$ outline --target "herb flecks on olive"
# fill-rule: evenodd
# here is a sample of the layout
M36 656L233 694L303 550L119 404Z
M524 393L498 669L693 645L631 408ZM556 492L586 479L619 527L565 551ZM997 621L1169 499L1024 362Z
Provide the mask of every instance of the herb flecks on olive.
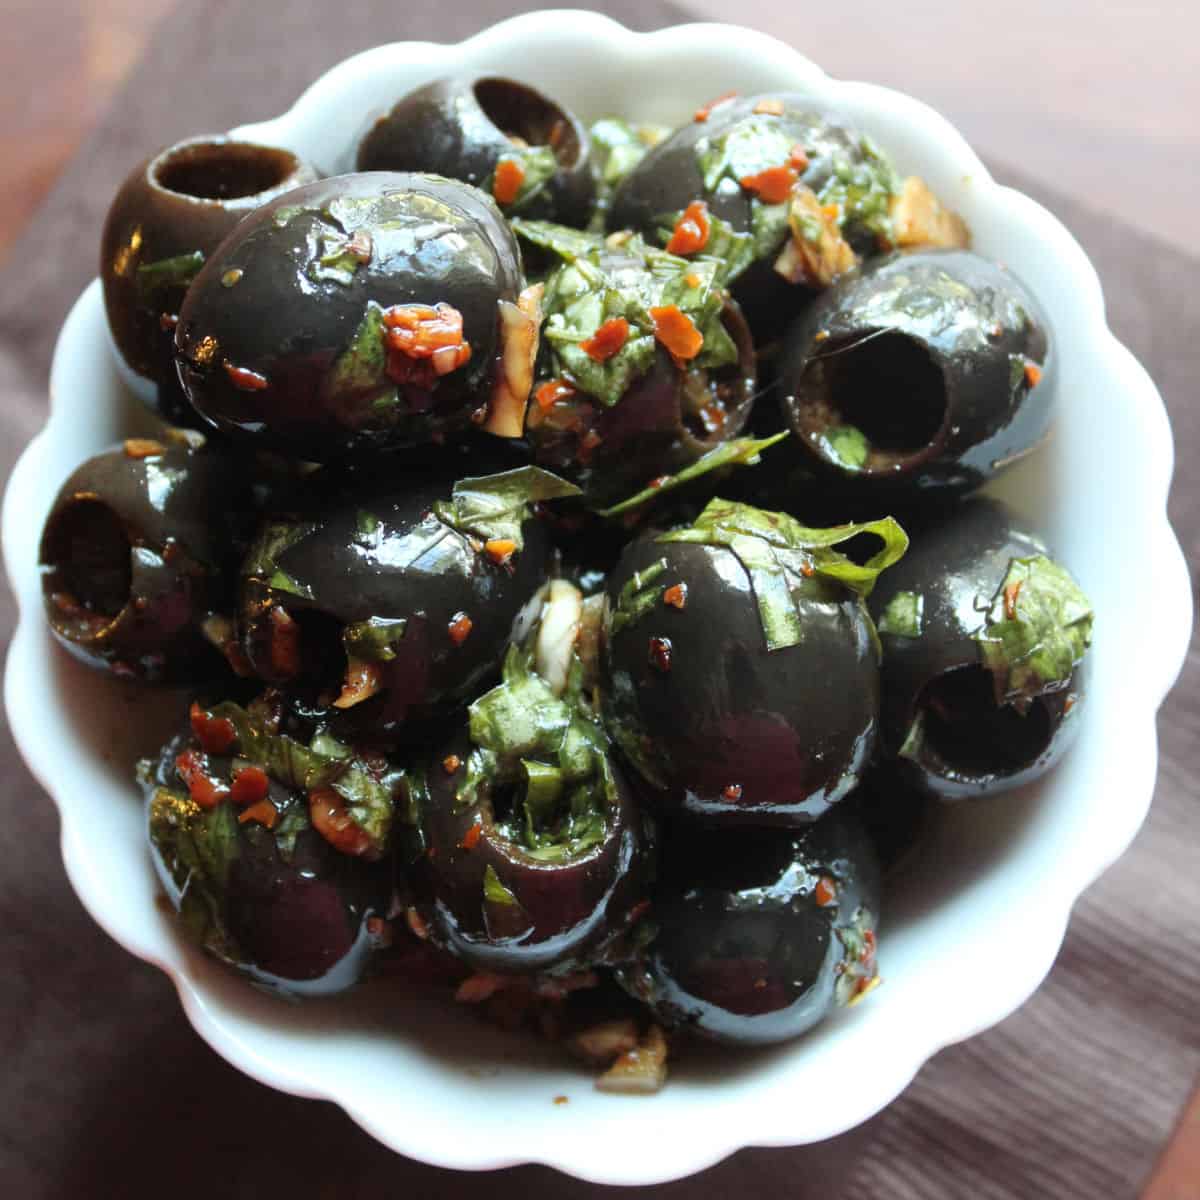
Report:
M174 423L195 424L199 421L180 390L172 355L172 336L185 293L207 259L240 220L256 208L290 189L316 180L316 170L288 150L217 137L190 139L167 148L138 165L125 180L108 212L101 241L100 268L108 320L118 360L141 398L163 418Z
M148 836L160 880L193 942L262 985L299 996L338 992L358 981L380 940L375 926L389 909L391 867L381 857L388 841L400 773L384 762L361 759L351 748L318 731L308 746L278 731L269 701L258 701L247 710L230 703L192 709L190 731L166 744L157 760L139 763L138 774L146 795ZM341 824L332 827L312 797L336 797Z
M201 436L172 430L163 440L133 439L82 464L63 484L44 525L39 553L45 609L51 629L62 645L91 666L150 682L208 678L222 674L223 665L202 631L211 614L231 611L233 575L229 565L248 503L248 491L231 460L205 447Z
M789 451L824 479L840 480L847 488L906 488L909 492L975 488L1036 445L1047 432L1052 415L1052 388L1037 385L1052 363L1045 319L1033 297L1009 271L966 251L926 251L887 257L870 263L819 297L787 334L779 368L784 418L796 436Z
M853 788L871 756L876 734L879 687L877 638L863 601L879 573L902 556L908 539L893 519L816 531L789 517L715 499L693 525L633 541L609 577L604 699L605 722L618 746L648 786L649 801L707 822L799 826L815 820ZM884 544L864 565L845 557L835 547L865 532ZM686 604L670 603L686 587Z
M439 177L379 172L341 177L301 188L249 216L206 264L187 293L175 334L181 381L198 412L218 427L257 445L320 461L380 449L419 445L464 432L483 400L484 416L507 353L498 316L505 304L516 306L524 287L517 245L495 206L473 188ZM231 269L242 272L234 288L223 284Z
M837 1007L857 1001L877 984L876 931L880 909L879 869L873 850L852 809L840 808L806 831L798 834L667 828L647 945L617 972L621 984L667 1025L680 1026L706 1038L736 1044L764 1044L793 1038L812 1028Z
M738 310L722 289L721 265L715 258L691 261L649 246L638 236L608 239L544 222L514 220L519 237L558 260L545 279L543 345L533 403L529 406L527 433L539 461L578 480L590 503L608 503L662 473L682 469L739 433L749 417L755 389L756 371L750 336Z
M455 77L431 82L404 97L373 125L358 147L357 168L361 171L428 171L465 182L485 191L504 211L583 225L590 215L595 190L587 132L569 111L534 89L509 79L490 77Z
M1091 637L1093 614L1088 600L1069 573L1050 557L1042 540L996 501L979 498L963 503L941 522L917 533L908 557L886 577L872 603L884 648L882 726L884 751L909 777L930 793L949 799L1003 792L1039 777L1059 759L1078 727L1077 705L1083 693L1082 666ZM901 619L919 606L918 622Z
M539 621L524 643L509 650L502 683L471 704L468 731L455 737L414 788L426 853L420 865L431 898L425 918L433 937L478 969L504 972L561 971L595 960L634 922L645 896L652 837L621 772L611 757L607 738L584 689L587 668L577 652L585 609L581 594L571 585L557 580L548 591Z
M407 721L447 714L466 701L498 671L510 636L544 579L548 543L531 510L535 503L576 492L573 486L537 468L461 480L451 490L441 483L414 484L402 492L372 488L339 495L292 519L267 522L241 570L241 618L246 656L265 681L313 690L340 713L331 720L362 735L393 736Z

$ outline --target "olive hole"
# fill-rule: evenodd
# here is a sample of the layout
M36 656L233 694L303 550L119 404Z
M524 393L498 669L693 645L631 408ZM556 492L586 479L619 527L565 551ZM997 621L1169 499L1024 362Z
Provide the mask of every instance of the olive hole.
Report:
M572 121L562 109L533 89L507 79L489 78L477 81L473 88L475 99L486 116L506 137L518 139L530 146L550 146L559 164L566 168L573 167L579 158L581 147Z
M863 434L871 450L864 466L867 470L896 466L926 448L937 437L946 416L945 384L941 370L921 344L901 333L887 331L824 346L807 364L801 382L814 432L837 426L852 426Z
M164 189L197 199L225 201L252 196L278 187L297 169L298 161L291 152L281 149L237 142L197 142L182 146L160 160L154 167L154 181Z
M1032 765L1047 750L1054 731L1050 713L1041 699L1036 699L1024 715L1010 705L996 705L992 674L980 665L948 670L925 687L919 703L924 715L924 733L927 749L956 773L969 777L1009 775Z
M78 499L62 507L48 523L42 545L42 561L49 569L44 589L66 616L86 614L110 619L118 615L128 602L132 583L131 546L120 518L99 499Z

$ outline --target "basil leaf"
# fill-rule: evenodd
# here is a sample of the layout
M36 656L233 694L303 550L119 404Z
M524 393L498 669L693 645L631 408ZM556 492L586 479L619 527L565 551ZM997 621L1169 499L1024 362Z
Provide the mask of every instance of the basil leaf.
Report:
M135 275L135 284L140 302L147 307L153 307L167 300L172 289L186 290L204 265L205 255L197 250L138 266Z
M468 710L470 736L475 745L492 751L501 759L539 758L556 754L570 721L569 708L527 664L520 648L511 647L506 658L503 682L471 704Z
M407 621L404 617L392 619L374 617L346 625L343 630L342 639L347 658L376 662L392 662L397 656L396 646L405 636Z
M594 252L604 244L603 236L546 221L528 219L516 217L511 219L509 223L512 229L519 237L533 245L553 253L569 264Z
M728 547L748 572L754 589L768 650L781 649L802 641L802 627L793 592L801 588L804 577L818 575L835 580L863 597L869 594L879 573L900 559L909 545L907 535L892 517L822 529L806 527L788 515L717 498L710 501L693 525L658 536L659 543L684 542ZM864 532L879 537L884 546L864 564L857 564L834 548Z
M589 131L592 156L601 189L611 193L638 164L649 150L670 133L669 127L653 125L636 126L626 121L614 118L607 118L594 122Z
M818 440L826 454L840 465L850 470L860 470L865 466L870 453L870 444L863 432L853 425L839 425L826 428L818 435Z
M1013 559L1006 575L991 604L986 623L976 636L983 665L993 673L997 703L1011 704L1023 711L1035 697L1065 688L1091 642L1094 614L1091 603L1070 574L1061 566L1044 555Z
M307 804L297 800L284 806L271 833L280 854L285 862L290 863L294 857L296 840L303 833L311 828L311 824Z
M288 549L297 544L316 530L316 524L309 522L268 522L262 528L251 546L242 569L242 575L256 576L266 581L268 586L310 599L312 598L311 590L291 577L288 573L277 568L278 560ZM277 575L280 582L274 581Z
M347 347L335 359L321 388L326 396L345 396L386 390L385 399L395 397L396 389L387 374L388 356L382 307L373 301L368 306Z
M901 192L902 181L889 160L870 138L863 137L860 143L862 159L854 163L843 155L834 155L831 176L817 194L821 205L837 204L839 208L839 226L845 235L868 234L877 239L890 242L892 238L891 206L892 198Z
M346 811L369 839L374 853L381 856L386 849L390 836L395 810L395 801L401 774L397 771L391 771L379 776L360 763L355 762L333 780L330 786L346 801Z
M923 594L903 590L896 592L884 610L877 624L878 633L912 639L921 637L923 614Z
M695 145L695 151L703 178L705 192L712 193L725 177L739 184L741 179L789 163L795 136L779 121L764 116L746 118L716 137L699 139Z
M726 467L759 465L761 452L789 436L785 431L763 439L741 437L724 442L708 451L693 463L678 472L608 508L597 510L598 515L608 518L622 514L705 475Z
M502 905L507 907L520 905L517 898L502 882L491 864L487 864L484 875L483 890L484 899L488 902Z
M473 534L486 540L505 539L513 541L518 550L523 548L522 526L532 515L532 503L580 495L578 487L541 468L528 466L488 476L467 478L454 483L450 500L434 504L435 515L443 522L464 533Z
M639 620L649 612L660 602L665 586L655 583L668 568L667 558L661 558L642 570L635 573L622 587L610 619L610 630L613 635L626 626Z
M210 810L203 809L186 795L158 787L150 801L148 819L149 836L178 892L179 914L191 939L204 949L226 962L239 962L242 957L224 924L224 901L230 868L239 851L237 820L231 804L223 803Z

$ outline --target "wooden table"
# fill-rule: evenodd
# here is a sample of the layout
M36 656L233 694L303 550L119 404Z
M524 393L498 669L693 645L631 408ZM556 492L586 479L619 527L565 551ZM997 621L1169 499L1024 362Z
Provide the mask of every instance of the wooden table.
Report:
M1180 246L1191 246L1196 199L1200 196L1200 147L1195 124L1200 98L1194 48L1200 20L1193 4L1156 0L1137 6L1095 6L1088 0L1064 0L1050 7L1037 0L1010 0L999 23L994 6L947 6L939 0L911 0L900 13L892 0L864 0L849 17L846 6L781 7L766 0L741 0L737 18L789 40L838 75L877 79L927 99L957 123L985 155L992 152L1066 192ZM178 0L65 0L53 7L34 0L9 0L5 7L5 47L0 53L0 143L7 164L5 189L0 196L0 257L27 252L20 232ZM1200 1093L1194 1096L1142 1194L1143 1200L1196 1200L1200 1195ZM721 19L730 10L712 0L686 0L682 6L699 19ZM130 146L130 161L151 147Z

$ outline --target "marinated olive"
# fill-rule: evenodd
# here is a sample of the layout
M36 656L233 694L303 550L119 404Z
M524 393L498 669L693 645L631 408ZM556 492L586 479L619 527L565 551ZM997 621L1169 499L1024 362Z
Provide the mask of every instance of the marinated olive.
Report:
M162 417L173 424L196 424L198 419L181 392L172 354L174 327L186 289L205 261L243 217L284 192L318 179L315 169L288 150L218 137L203 137L182 141L145 160L128 175L109 209L101 240L100 271L108 319L119 366L140 397Z
M595 194L588 133L570 112L531 87L505 78L469 76L437 80L407 95L373 125L358 147L358 171L429 171L474 185L493 197L506 213L519 213L581 226L588 221Z
M941 521L918 532L906 560L886 576L871 601L883 646L881 730L883 752L928 792L948 800L1006 791L1037 778L1057 762L1076 733L1082 692L1081 664L1091 636L1093 615L1087 599L1067 572L1049 557L1044 541L996 501L979 497L958 506Z
M754 346L739 307L720 289L716 262L693 263L646 246L639 237L611 246L600 237L539 222L516 221L519 237L563 259L545 279L543 353L525 430L537 460L577 481L590 504L612 503L660 476L686 467L719 444L736 436L746 424L754 400L756 377Z
M645 907L652 833L609 749L603 730L584 697L584 668L577 651L586 617L583 597L571 584L555 581L538 624L524 645L510 651L502 683L471 705L469 730L454 737L429 767L414 798L428 852L421 861L429 897L427 920L433 937L473 967L502 972L564 970L597 960Z
M878 642L861 596L877 572L903 552L904 534L892 520L825 531L807 529L787 516L714 499L691 527L639 538L628 546L608 582L604 703L606 723L618 745L646 783L653 803L713 823L804 825L817 818L855 786L872 753L876 734L879 690ZM878 534L886 544L867 567L856 566L831 547L862 532Z
M495 206L474 188L438 177L377 172L338 177L295 190L247 218L209 259L189 290L175 333L181 383L198 412L219 428L261 446L321 462L367 449L419 445L461 431L475 419L486 426L513 352L509 345L536 323L518 307L523 285L518 247ZM522 346L528 360L536 349L536 328Z
M240 612L244 651L257 675L267 681L324 692L337 717L334 724L363 733L394 735L405 721L449 713L497 673L519 617L545 580L548 539L529 508L532 501L553 495L566 485L534 467L510 472L460 481L453 489L443 481L412 484L404 491L371 489L325 497L318 491L309 510L265 523L241 570Z
M203 437L170 430L163 440L132 439L83 463L63 484L43 528L39 558L47 619L55 636L74 655L94 667L153 682L212 677L221 670L221 659L203 635L207 618L232 611L231 555L235 555L242 516L249 506L248 491L232 460L203 447Z
M887 245L933 240L965 244L965 227L948 213L940 226L905 218L906 196L922 195L933 212L944 214L920 180L901 181L884 155L868 140L830 116L813 111L810 98L797 95L764 95L742 98L730 97L696 112L695 119L650 150L617 188L608 217L609 230L633 229L680 254L716 255L725 261L725 274L758 339L773 337L816 289L824 288L859 261L859 255Z
M903 489L926 496L936 489L972 490L1036 446L1046 433L1053 414L1053 367L1045 319L1035 299L1008 270L968 252L933 250L895 255L866 264L818 298L787 334L779 368L783 416L794 433L789 452L823 480L838 479L848 488Z
M160 881L194 943L264 986L299 996L338 993L357 982L381 942L391 894L391 864L380 858L392 817L392 793L399 775L384 764L357 759L349 748L326 738L311 748L278 733L258 705L246 711L226 702L209 710L193 705L190 731L167 743L156 762L139 763L139 776L146 794L149 839Z
M879 869L872 847L852 808L843 806L803 832L703 830L685 826L664 831L663 851L651 922L654 936L638 958L618 969L618 980L667 1024L684 1026L705 1038L736 1044L765 1044L790 1039L808 1031L839 1006L856 1001L874 986L877 976L875 954L880 902Z

